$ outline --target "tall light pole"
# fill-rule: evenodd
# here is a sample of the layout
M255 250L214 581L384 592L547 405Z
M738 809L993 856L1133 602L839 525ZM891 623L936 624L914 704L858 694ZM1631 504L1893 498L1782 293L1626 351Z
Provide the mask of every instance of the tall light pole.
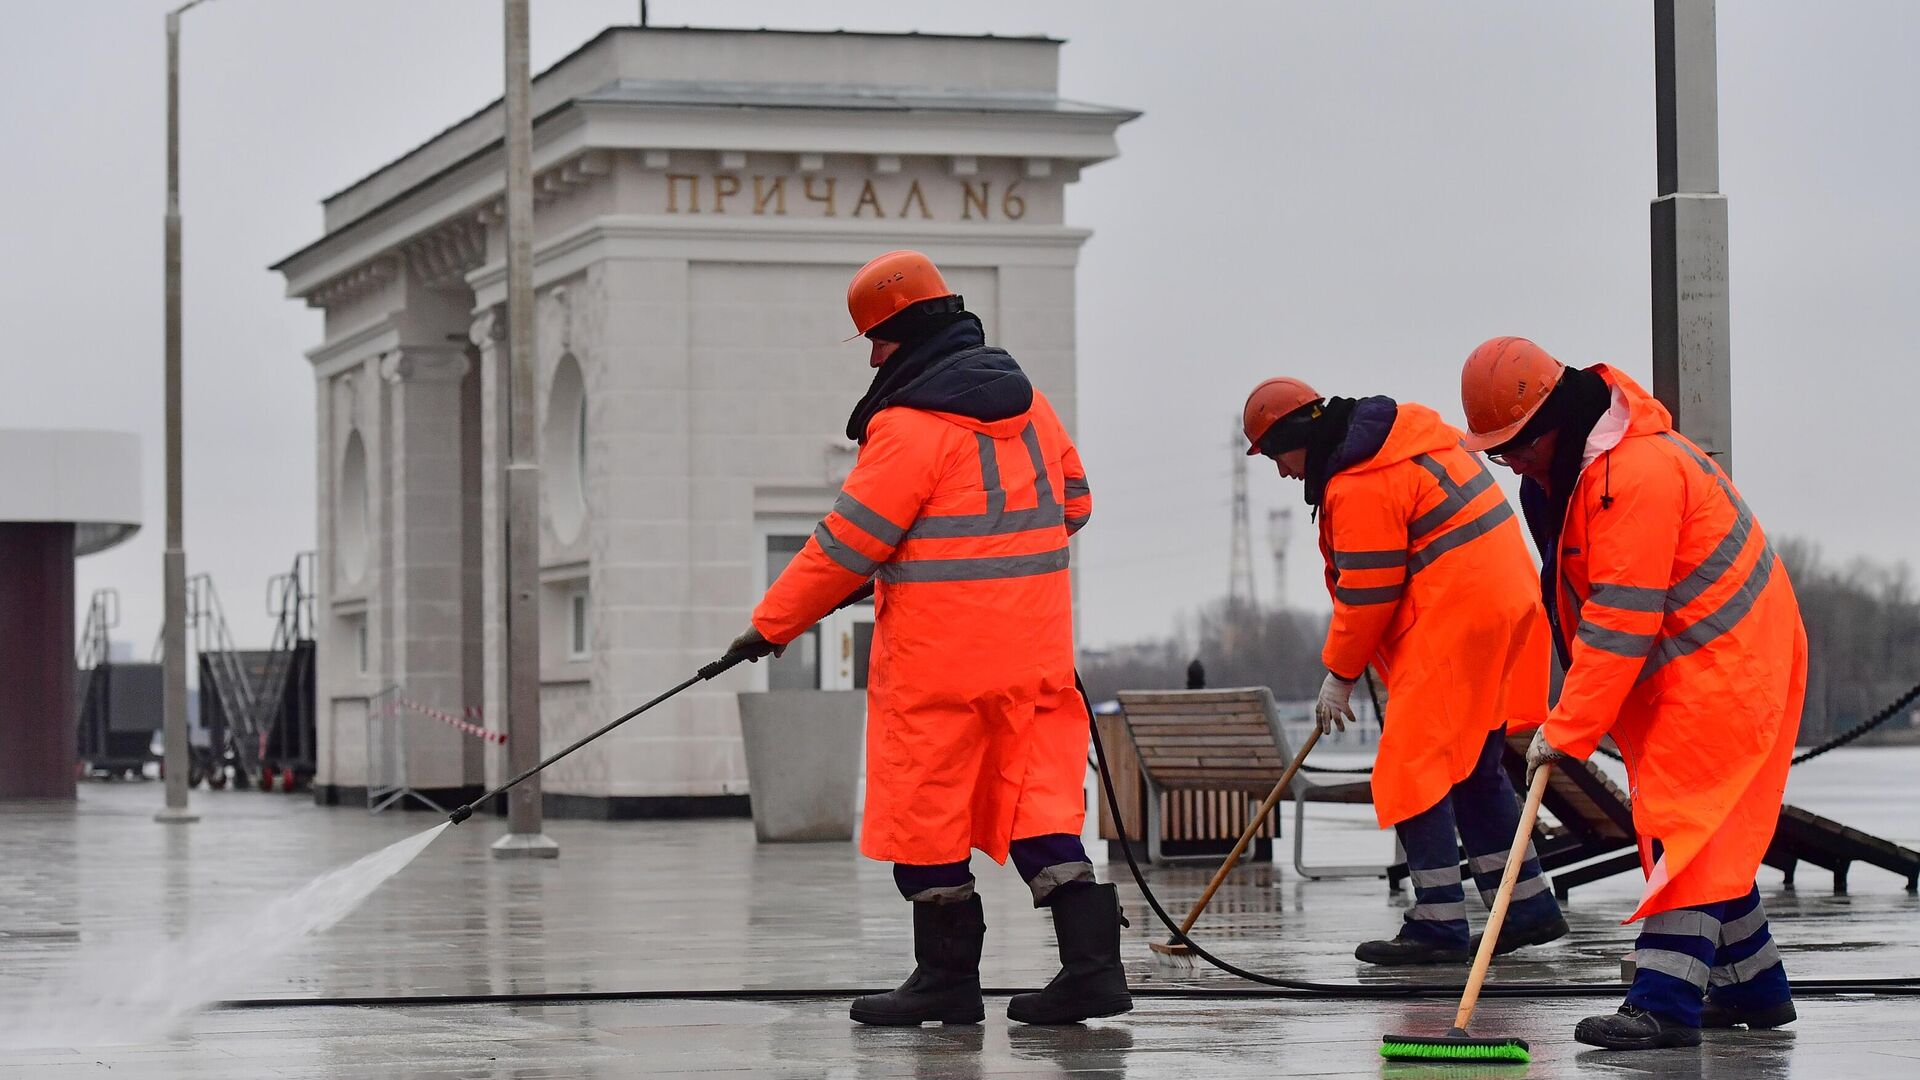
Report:
M504 0L505 28L504 146L507 249L508 395L508 461L505 472L506 533L505 542L507 649L506 691L509 771L518 774L541 761L538 496L539 474L535 442L534 307L532 272L532 196L529 30L529 0ZM495 857L557 858L559 846L543 834L542 781L537 774L508 792L509 831L492 846Z
M1657 189L1651 208L1653 390L1672 413L1678 428L1731 473L1731 439L1727 200L1718 188L1716 13L1714 0L1654 0L1657 145Z
M164 359L166 519L163 565L163 700L165 803L154 820L165 823L189 823L199 817L188 808L190 762L185 621L185 557L183 543L182 426L182 226L179 197L179 28L181 15L205 0L190 0L166 15L167 55L167 188L165 214L165 298Z

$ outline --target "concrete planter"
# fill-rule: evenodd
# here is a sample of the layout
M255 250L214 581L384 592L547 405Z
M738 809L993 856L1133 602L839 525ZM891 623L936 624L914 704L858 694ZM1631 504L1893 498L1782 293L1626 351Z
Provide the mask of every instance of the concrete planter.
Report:
M756 836L762 842L847 841L853 839L856 816L856 793L861 770L865 704L865 691L780 690L737 694Z

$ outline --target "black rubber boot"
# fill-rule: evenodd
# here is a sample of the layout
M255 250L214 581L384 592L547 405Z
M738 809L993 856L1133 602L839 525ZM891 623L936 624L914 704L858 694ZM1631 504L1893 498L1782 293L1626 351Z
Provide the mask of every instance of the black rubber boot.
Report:
M1402 937L1389 940L1376 940L1363 943L1355 949L1355 958L1369 964L1385 966L1408 966L1468 963L1473 954L1463 949Z
M1571 931L1563 916L1557 915L1552 918L1525 926L1503 925L1495 949L1495 956L1505 955L1524 947L1547 943L1566 936ZM1477 933L1472 936L1469 955L1477 955L1484 935Z
M1133 1007L1120 956L1120 927L1125 923L1114 884L1101 884L1061 888L1051 903L1062 969L1041 992L1014 995L1006 1011L1009 1019L1028 1024L1068 1024L1125 1013Z
M1696 1047L1702 1042L1699 1029L1681 1025L1631 1004L1623 1004L1616 1013L1585 1018L1576 1025L1574 1034L1578 1042L1607 1049L1620 1050L1636 1050L1679 1047Z
M863 1024L889 1026L916 1026L923 1023L976 1024L984 1020L984 1005L978 976L985 929L981 902L977 894L955 904L913 903L915 968L905 983L892 992L855 998L850 1009L850 1019Z
M1777 1028L1797 1020L1797 1011L1792 1000L1755 1008L1740 1008L1720 1005L1709 996L1702 1006L1701 1028L1719 1029L1743 1026L1756 1030Z

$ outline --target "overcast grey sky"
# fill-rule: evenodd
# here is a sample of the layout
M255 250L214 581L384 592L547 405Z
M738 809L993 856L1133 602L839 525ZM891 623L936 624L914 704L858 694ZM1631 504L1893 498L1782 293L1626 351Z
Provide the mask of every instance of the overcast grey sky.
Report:
M655 0L654 23L1049 34L1063 38L1064 94L1146 112L1120 133L1121 158L1089 170L1069 194L1069 220L1094 229L1079 275L1080 439L1098 504L1082 548L1082 639L1095 646L1168 629L1177 613L1225 591L1231 422L1248 387L1268 374L1299 374L1328 394L1386 393L1458 416L1457 366L1476 342L1499 333L1530 335L1569 363L1613 362L1643 380L1649 375L1647 208L1654 181L1651 2L1568 3L714 2ZM1719 5L1722 187L1730 195L1736 479L1771 534L1813 537L1833 555L1907 558L1914 548L1913 404L1920 396L1912 283L1920 220L1914 196L1920 4L1743 0ZM265 643L264 582L314 541L312 376L302 354L320 340L319 316L286 299L268 265L319 235L319 201L499 95L500 5L492 0L217 0L184 19L188 552L192 570L212 570L243 641ZM149 523L137 541L80 563L79 590L112 584L124 593L124 635L144 654L158 629L161 534L161 217L163 199L163 1L18 4L0 44L2 237L0 424L132 429L145 437ZM608 24L636 22L637 0L534 0L533 59L543 69ZM1271 590L1266 509L1298 503L1298 487L1256 467L1252 480L1258 581ZM1295 601L1325 607L1316 553L1301 510L1287 583Z

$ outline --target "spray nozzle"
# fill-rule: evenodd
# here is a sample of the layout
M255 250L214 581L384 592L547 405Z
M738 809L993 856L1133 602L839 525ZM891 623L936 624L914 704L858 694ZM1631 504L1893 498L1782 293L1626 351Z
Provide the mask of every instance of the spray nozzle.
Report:
M467 804L459 807L449 815L449 824L458 824L466 820L473 814L474 808L472 804Z

